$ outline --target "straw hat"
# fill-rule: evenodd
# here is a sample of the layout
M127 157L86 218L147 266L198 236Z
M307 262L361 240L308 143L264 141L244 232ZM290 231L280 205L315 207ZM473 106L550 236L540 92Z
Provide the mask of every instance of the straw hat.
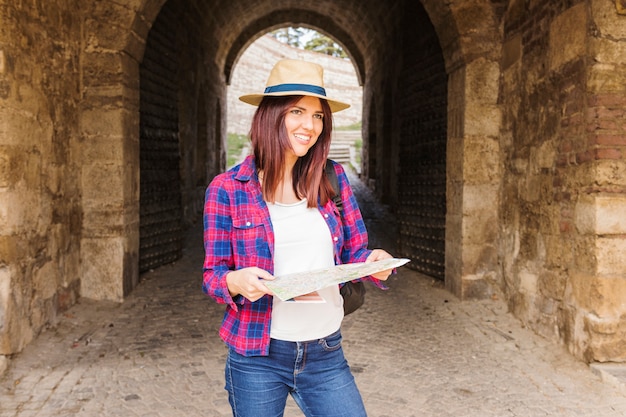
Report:
M320 65L300 60L294 60L287 59L277 62L271 71L263 94L255 94L243 95L239 99L246 103L257 106L259 105L264 96L286 96L299 95L316 97L327 100L332 112L340 111L348 108L350 105L327 97L323 81L323 69Z

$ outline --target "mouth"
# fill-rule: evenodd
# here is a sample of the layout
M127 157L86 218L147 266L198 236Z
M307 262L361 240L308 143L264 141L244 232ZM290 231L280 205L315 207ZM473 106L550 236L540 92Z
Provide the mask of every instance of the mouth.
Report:
M300 142L307 144L310 142L311 138L311 135L297 134L292 135Z

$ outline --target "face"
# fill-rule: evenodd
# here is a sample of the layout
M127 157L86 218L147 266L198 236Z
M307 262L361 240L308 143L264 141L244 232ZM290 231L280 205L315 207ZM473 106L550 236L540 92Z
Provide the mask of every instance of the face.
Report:
M295 104L289 108L285 117L285 126L292 149L287 151L287 157L294 160L307 154L309 150L316 142L323 129L323 111L320 100L320 98L305 96Z

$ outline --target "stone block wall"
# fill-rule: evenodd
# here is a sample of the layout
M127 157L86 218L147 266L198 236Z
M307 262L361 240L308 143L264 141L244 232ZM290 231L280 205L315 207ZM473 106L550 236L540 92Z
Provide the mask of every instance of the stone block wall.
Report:
M80 1L60 2L4 2L0 7L0 355L20 351L41 329L54 322L56 315L71 306L79 296L80 280L80 241L83 212L80 199L80 171L76 159L80 141L80 123L77 112L81 98L80 83L80 37L82 22Z
M575 203L571 221L565 226L575 230L578 235L577 268L572 277L573 282L566 293L566 300L570 309L567 317L572 329L573 353L588 360L607 361L626 361L626 350L622 341L626 339L626 224L624 219L626 211L626 62L624 58L626 54L626 16L617 14L613 4L601 1L592 1L586 9L588 16L587 20L589 53L594 58L587 62L586 81L587 89L586 102L581 116L584 120L586 147L566 146L567 151L560 155L559 163L560 167L572 164L574 156L578 164L585 167L593 177L593 181L586 182ZM620 2L616 11L620 12Z
M521 2L512 2L505 23L505 47L501 93L504 111L502 143L505 159L501 254L503 258L505 285L511 310L540 334L565 342L574 354L587 360L626 360L626 352L615 344L626 335L625 303L626 295L626 230L619 214L625 211L626 127L624 120L626 102L623 59L616 58L622 48L611 40L624 36L624 22L608 2L581 2L571 5L537 2L526 10ZM601 25L605 32L594 30Z

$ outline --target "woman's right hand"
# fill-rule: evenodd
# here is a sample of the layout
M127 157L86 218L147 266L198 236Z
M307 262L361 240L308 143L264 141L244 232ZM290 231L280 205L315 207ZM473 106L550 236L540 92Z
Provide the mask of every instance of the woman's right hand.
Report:
M231 297L238 295L242 295L252 302L256 301L266 294L273 295L270 289L263 284L263 280L274 280L274 277L268 272L257 267L249 267L229 272L226 276L226 281Z

